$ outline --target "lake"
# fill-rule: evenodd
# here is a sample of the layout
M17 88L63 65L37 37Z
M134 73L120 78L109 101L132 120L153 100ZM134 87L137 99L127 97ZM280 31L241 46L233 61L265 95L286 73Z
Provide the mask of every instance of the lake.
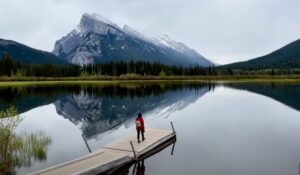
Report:
M13 132L17 135L26 137L29 144L25 156L20 149L10 154L17 163L2 167L1 172L5 167L12 173L25 174L83 156L89 153L81 134L86 137L88 143L93 150L135 131L135 118L138 112L142 112L145 121L147 138L147 128L164 128L171 129L170 120L174 123L177 134L177 140L175 144L154 155L144 160L143 165L126 167L121 170L119 174L126 174L143 173L149 175L167 174L178 175L184 174L219 175L230 175L234 174L245 175L259 174L264 175L292 175L299 174L300 150L300 83L265 82L257 83L236 83L166 82L156 83L120 83L112 85L87 84L75 85L33 86L0 87L0 109L4 110L14 105L19 111L21 120ZM32 149L32 155L27 152ZM171 154L173 146L175 151ZM3 118L0 122L5 122Z

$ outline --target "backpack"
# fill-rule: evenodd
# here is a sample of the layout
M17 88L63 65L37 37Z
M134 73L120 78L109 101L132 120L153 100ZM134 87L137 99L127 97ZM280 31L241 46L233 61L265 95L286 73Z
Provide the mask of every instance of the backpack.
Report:
M136 127L140 128L141 126L141 122L138 120L135 121Z

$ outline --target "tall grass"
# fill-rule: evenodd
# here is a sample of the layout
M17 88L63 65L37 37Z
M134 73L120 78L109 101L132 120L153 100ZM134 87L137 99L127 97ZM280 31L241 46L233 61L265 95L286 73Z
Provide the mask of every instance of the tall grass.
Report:
M51 138L42 132L32 133L24 133L26 132L20 134L16 132L17 126L21 123L22 119L18 113L15 107L12 107L0 112L0 172L4 174L15 174L15 168L23 166L31 166L32 162L45 160L47 157L47 151L48 145L52 142Z

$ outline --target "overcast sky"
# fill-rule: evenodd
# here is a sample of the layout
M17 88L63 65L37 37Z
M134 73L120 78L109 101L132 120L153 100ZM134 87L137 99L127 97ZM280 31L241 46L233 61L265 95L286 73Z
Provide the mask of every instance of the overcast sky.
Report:
M41 50L52 51L54 46L55 41L68 33L78 24L83 13L97 13L109 19L120 26L126 24L139 31L147 32L153 34L167 34L174 40L183 42L188 46L195 49L201 54L207 58L223 64L238 61L245 60L266 54L287 44L300 38L300 0L1 0L0 5L0 38L14 40Z

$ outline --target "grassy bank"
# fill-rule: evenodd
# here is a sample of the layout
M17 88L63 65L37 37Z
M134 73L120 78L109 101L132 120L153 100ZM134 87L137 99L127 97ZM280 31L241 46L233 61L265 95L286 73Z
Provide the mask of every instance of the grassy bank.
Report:
M192 81L205 82L209 81L228 82L300 82L300 75L284 75L280 76L262 75L233 76L232 76L123 76L119 77L113 76L103 76L81 77L62 77L58 78L40 77L0 77L0 86L8 86L31 85L57 85L62 84L60 85L87 84L103 84L101 85L110 84L115 84L127 82L166 82L171 81L169 82L184 81Z
M300 75L246 75L234 75L206 76L144 76L135 75L131 76L98 76L76 77L0 77L0 82L21 81L105 81L114 80L118 81L118 80L122 81L127 80L264 80L291 79L297 80L298 78L300 81Z

